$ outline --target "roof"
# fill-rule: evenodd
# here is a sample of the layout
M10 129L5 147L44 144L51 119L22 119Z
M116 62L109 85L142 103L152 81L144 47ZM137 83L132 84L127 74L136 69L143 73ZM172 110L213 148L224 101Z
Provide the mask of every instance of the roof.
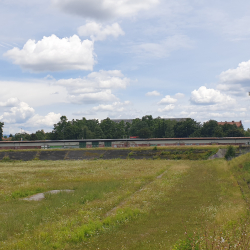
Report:
M242 127L243 126L241 121L237 122L234 121L230 122L224 121L226 122L218 122L218 125L225 125L223 124L236 125L238 127Z
M2 138L2 141L11 141L12 137L7 137L9 138Z

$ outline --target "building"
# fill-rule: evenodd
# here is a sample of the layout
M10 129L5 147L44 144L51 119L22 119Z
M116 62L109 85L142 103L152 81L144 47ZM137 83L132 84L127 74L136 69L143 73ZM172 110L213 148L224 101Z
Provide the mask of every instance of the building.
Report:
M119 122L124 121L125 125L128 121L128 123L132 124L132 123L134 119L138 119L140 118L136 118L132 119L112 119L110 120L116 123L121 123ZM185 121L189 118L162 118L160 119L167 120L173 120L177 122L180 122Z
M222 125L222 126L226 124L232 125L236 125L238 127L243 127L243 125L241 121L237 122L233 121L229 122L225 121L226 122L218 122L218 125Z
M124 121L125 125L128 121L128 123L132 124L132 123L134 119L112 119L110 120L116 123L121 123L119 122ZM139 118L134 118L137 119Z

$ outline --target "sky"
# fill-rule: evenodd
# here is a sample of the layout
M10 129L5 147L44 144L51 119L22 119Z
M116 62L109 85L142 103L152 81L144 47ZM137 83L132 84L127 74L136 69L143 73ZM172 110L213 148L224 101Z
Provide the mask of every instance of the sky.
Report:
M140 118L145 115L167 118L192 118L201 123L211 119L219 121L242 121L245 129L250 128L250 49L250 2L246 0L212 0L208 1L202 0L0 0L0 121L4 123L4 134L23 132L31 133L40 130L51 131L63 114L69 119L104 119L108 117L112 119Z

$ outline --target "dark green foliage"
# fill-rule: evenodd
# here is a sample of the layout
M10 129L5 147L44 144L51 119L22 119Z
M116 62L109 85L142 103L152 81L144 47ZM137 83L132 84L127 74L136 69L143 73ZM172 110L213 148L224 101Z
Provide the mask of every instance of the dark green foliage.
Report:
M194 120L194 119L189 118L185 120L187 121L177 122L175 125L173 129L174 129L175 137L178 138L183 138L188 137L192 134L193 134L198 130L199 130L201 126L202 125Z
M204 123L202 128L201 129L201 136L204 137L214 137L215 135L215 131L218 130L219 125L218 125L217 121L213 120L209 120L209 121Z
M35 140L59 140L82 139L120 139L129 138L129 136L137 136L140 138L175 138L198 137L241 137L250 135L250 130L244 131L243 127L239 128L235 125L226 124L222 125L218 125L217 121L211 120L202 124L190 118L179 122L172 119L165 119L158 117L154 119L151 115L147 115L140 118L133 119L132 123L122 121L117 123L108 118L105 119L100 122L96 119L87 120L84 116L81 120L76 119L69 122L66 116L61 116L59 122L54 125L53 131L45 133L43 129L39 130L32 134L28 134L25 132L16 134L12 137L12 141L20 141L22 137L22 141ZM0 133L2 133L3 123L0 123Z
M226 160L229 160L235 157L235 148L234 147L230 145L227 150L225 157Z
M4 123L0 122L0 141L2 141L3 133L3 129Z

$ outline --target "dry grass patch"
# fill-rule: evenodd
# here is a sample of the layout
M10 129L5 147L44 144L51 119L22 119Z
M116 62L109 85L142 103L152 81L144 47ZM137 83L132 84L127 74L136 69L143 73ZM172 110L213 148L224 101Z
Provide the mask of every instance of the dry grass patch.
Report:
M160 160L155 161L143 160L100 160L96 161L72 161L42 162L38 161L14 163L0 163L0 184L2 188L0 195L0 249L127 249L170 249L180 239L185 241L185 231L201 233L204 228L211 229L215 226L225 228L246 215L247 207L232 171L233 166L224 160L200 161L182 161ZM20 196L28 195L38 190L48 191L54 189L72 189L76 191L72 194L62 193L55 195L48 195L45 200L38 202L31 202L20 200Z

